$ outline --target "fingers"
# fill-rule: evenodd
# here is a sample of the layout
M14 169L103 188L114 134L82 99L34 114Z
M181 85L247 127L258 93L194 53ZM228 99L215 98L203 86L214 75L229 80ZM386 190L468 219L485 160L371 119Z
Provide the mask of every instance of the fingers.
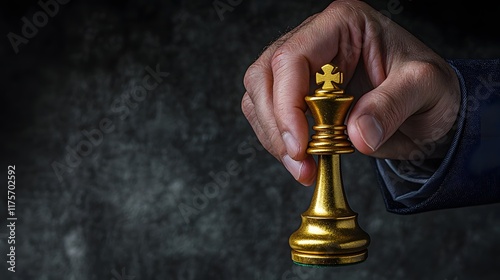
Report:
M294 177L297 181L306 186L310 186L314 182L316 173L316 163L311 155L307 155L305 159L301 161L296 161L291 159L289 155L285 155L282 159L282 162L286 168Z
M314 180L316 169L316 165L311 156L305 154L305 147L307 144L308 131L307 122L302 108L298 117L299 129L302 129L302 148L297 150L294 155L295 158L298 153L302 153L302 157L298 160L293 159L287 152L284 141L295 141L290 139L291 134L281 133L277 125L276 118L276 113L273 105L274 101L273 94L273 76L269 58L267 65L261 62L269 53L264 53L259 60L247 70L244 81L247 91L242 100L242 110L264 147L279 160L283 163L286 168L297 181L305 185L310 185ZM268 51L272 51L272 47ZM302 96L301 101L304 102Z
M321 13L311 17L268 47L255 63L249 67L245 75L244 82L247 91L242 102L242 109L264 147L283 163L296 180L304 184L312 183L316 170L316 165L311 156L306 154L308 138L308 124L304 113L307 108L304 98L309 92L311 74L325 64L333 61L347 73L346 77L353 73L359 58L363 38L360 26L363 26L363 16L348 17L345 15L357 10L346 4L338 4L334 2L331 6Z
M332 3L325 11L308 19L300 26L286 34L269 47L247 71L244 81L246 92L242 101L242 109L264 147L283 163L296 180L306 185L313 182L317 167L311 156L306 154L309 130L305 112L307 108L304 98L309 92L312 73L330 61L343 70L346 83L353 79L349 87L353 95L360 96L350 113L347 122L349 137L356 148L364 154L386 158L401 158L418 148L415 140L420 138L433 140L437 139L433 132L438 130L437 137L448 132L453 122L453 116L447 121L441 121L450 103L459 104L459 86L452 69L438 56L405 30L390 22L361 1L338 0Z
M282 157L278 157L278 158L297 181L309 187L314 182L316 171L316 165L314 159L309 154L303 161L296 161L286 154ZM242 99L242 111L251 125L259 140L270 153L274 155L279 155L279 152L275 152L275 145L273 146L270 139L260 123L257 117L256 109L254 104L248 93L245 93ZM279 131L276 128L275 131Z
M241 107L243 113L247 119L255 133L257 137L265 149L269 151L270 153L274 155L274 152L272 152L272 147L269 142L265 131L260 124L255 111L255 106L247 91L242 98Z
M273 86L273 100L276 122L286 149L287 154L292 158L296 160L303 160L306 155L305 151L308 139L308 124L304 113L307 108L304 98L308 93L309 89L309 78L310 74L309 67L307 60L303 58L291 57L292 58L282 57L286 55L279 53L273 60L272 68L275 79Z
M258 63L254 63L247 71L244 78L244 83L247 90L242 101L242 109L263 146L274 156L279 160L286 154L286 150L276 123L273 109L272 86L272 74L270 68L264 67Z
M316 172L316 165L311 155L304 154L307 143L308 133L307 121L304 115L305 106L296 108L301 112L295 113L297 125L292 128L293 131L300 130L300 144L289 144L296 141L290 133L282 132L278 127L276 120L276 113L274 108L273 87L274 80L271 63L272 57L278 48L282 46L288 39L314 19L317 15L313 15L306 20L299 26L279 39L265 50L256 62L249 67L244 78L244 84L247 91L242 100L242 110L264 147L279 160L280 160L296 180L305 185L309 185L313 183ZM292 156L288 155L284 140L292 147L299 147L292 151ZM309 91L305 90L302 97L296 97L305 105L303 97ZM305 79L305 84L308 84L308 79ZM308 78L309 73L305 74Z
M418 148L414 143L413 139L422 135L417 135L418 127L413 127L405 132L403 124L412 116L433 107L437 101L435 93L440 91L435 86L434 77L438 70L432 64L423 62L411 62L392 70L387 77L379 86L362 96L357 102L350 113L348 121L348 129L350 140L359 151L365 154L385 158L398 158Z
M319 14L315 17L314 21L295 33L275 51L271 59L272 75L274 79L273 84L273 106L276 123L286 149L286 153L294 160L301 161L307 157L306 152L308 137L308 124L304 113L307 108L304 98L309 92L310 78L312 74L323 65L337 58L339 65L344 65L346 71L353 73L359 58L362 35L359 28L348 28L352 26L357 27L361 23L345 23L346 17L341 16L343 9L337 9L333 12ZM339 46L350 46L350 48L339 49ZM359 19L348 18L354 21Z

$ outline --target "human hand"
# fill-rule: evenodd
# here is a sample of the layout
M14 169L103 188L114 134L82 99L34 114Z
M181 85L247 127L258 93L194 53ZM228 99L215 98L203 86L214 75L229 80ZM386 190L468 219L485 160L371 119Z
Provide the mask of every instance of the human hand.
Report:
M296 180L305 185L313 184L316 172L316 164L311 155L306 154L309 136L307 120L305 114L307 107L304 98L310 91L310 82L314 74L323 65L330 62L339 67L344 74L347 94L354 95L356 99L347 119L347 131L350 139L357 150L364 154L381 158L408 159L426 143L442 143L455 122L460 102L460 87L456 75L447 62L407 31L362 1L338 0L329 5L324 11L310 17L297 27L270 45L248 69L244 78L246 92L242 99L242 110L263 146L283 164ZM426 153L425 157L440 157L441 153L436 149L430 153Z

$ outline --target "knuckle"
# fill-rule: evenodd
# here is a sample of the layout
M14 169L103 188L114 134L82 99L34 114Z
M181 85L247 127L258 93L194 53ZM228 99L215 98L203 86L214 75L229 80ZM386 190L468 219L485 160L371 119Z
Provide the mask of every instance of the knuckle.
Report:
M343 0L339 0L332 2L332 3L327 9L328 12L333 12L336 16L340 15L344 16L349 15L358 15L360 11L368 10L367 9L367 5L361 1Z
M274 53L271 58L271 70L273 74L275 81L280 80L285 83L290 82L291 77L290 73L294 73L293 67L298 63L303 63L304 61L308 63L308 59L304 56L303 51L305 47L308 43L306 37L309 35L302 34L298 34L288 41L280 47Z
M440 67L435 63L431 61L411 61L405 65L405 71L412 80L416 82L429 81L438 75L441 71Z
M274 53L271 58L271 66L273 70L277 72L281 70L286 64L286 62L290 52L291 52L289 46L288 48L288 43L284 45L280 46Z
M263 71L261 66L256 62L251 65L248 68L244 76L244 81L243 79L244 85L246 90L250 93L252 92L254 87L254 83L258 80L257 76Z
M241 104L241 109L243 113L247 118L248 119L251 114L252 110L253 112L253 106L254 108L252 101L249 96L246 92L242 99Z

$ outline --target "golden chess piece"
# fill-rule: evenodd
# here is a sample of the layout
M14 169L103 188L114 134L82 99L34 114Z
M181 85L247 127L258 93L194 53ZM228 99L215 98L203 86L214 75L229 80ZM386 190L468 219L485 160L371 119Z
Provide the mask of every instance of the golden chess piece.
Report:
M344 121L354 97L345 94L339 85L343 83L343 74L334 65L326 64L322 68L324 74L316 73L316 83L323 86L316 90L314 95L305 98L316 123L313 127L316 133L312 138L306 153L318 156L318 167L316 185L310 206L302 215L302 225L289 238L292 259L295 263L305 265L334 265L351 264L363 261L367 258L367 248L370 242L370 236L359 227L357 220L357 213L352 211L344 194L341 173L340 154L351 153L355 151L344 132L346 128Z

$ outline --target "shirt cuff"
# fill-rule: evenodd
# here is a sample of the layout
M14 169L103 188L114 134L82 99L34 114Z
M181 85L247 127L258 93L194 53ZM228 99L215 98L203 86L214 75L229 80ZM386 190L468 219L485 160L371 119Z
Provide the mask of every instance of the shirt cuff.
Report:
M460 83L461 99L460 111L455 122L453 138L450 147L448 151L443 159L429 159L403 160L381 159L375 159L376 167L382 186L385 190L384 193L389 194L392 200L400 203L407 207L411 207L420 203L435 193L438 187L436 184L427 184L428 181L445 173L457 149L458 144L463 128L466 114L463 112L466 108L467 93L462 75L454 66L450 64L457 74Z

